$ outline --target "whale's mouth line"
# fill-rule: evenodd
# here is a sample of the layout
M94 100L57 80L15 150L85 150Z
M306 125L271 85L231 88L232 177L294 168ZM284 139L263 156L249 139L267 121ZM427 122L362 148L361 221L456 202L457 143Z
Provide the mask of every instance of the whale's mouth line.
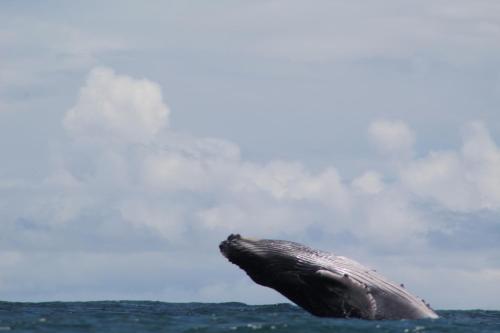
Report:
M219 245L219 249L222 255L227 258L228 256L227 252L228 250L228 246L229 246L227 242L228 241L222 241Z

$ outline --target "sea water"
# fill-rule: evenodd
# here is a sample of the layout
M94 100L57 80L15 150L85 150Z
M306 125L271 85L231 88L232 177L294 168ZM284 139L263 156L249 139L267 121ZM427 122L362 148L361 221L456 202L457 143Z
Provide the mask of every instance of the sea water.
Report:
M500 332L500 311L469 310L465 311L438 311L440 319L381 321L372 321L353 319L317 318L291 304L259 305L247 305L240 303L174 303L143 301L102 301L98 302L62 302L28 303L0 302L0 332L100 332L107 333L118 332L122 333L133 332L345 332L399 332L403 333L416 332Z

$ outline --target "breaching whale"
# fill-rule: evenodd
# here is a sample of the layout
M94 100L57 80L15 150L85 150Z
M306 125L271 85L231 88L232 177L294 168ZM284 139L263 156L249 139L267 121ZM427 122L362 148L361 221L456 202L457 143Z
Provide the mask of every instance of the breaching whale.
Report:
M228 238L220 243L219 248L223 255L231 262L237 265L247 273L255 283L274 289L313 315L324 317L359 318L366 319L409 319L438 318L437 314L423 300L412 295L401 286L391 282L376 272L348 258L313 249L301 244L289 241L264 239L256 240L241 237L239 234L231 234Z

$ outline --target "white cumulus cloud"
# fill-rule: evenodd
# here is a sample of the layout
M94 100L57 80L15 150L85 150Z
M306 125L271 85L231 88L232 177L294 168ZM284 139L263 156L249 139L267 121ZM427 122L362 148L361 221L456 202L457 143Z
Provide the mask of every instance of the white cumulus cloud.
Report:
M409 189L422 198L432 200L446 209L464 212L485 209L500 209L500 151L483 124L477 122L468 125L464 133L463 145L460 151L440 151L432 152L420 159L414 160L401 170L401 180Z
M77 103L73 108L68 111L64 119L64 126L69 133L78 138L99 139L118 142L132 142L145 143L150 142L157 133L168 124L169 108L163 103L161 91L158 85L145 79L138 80L122 75L118 75L108 68L95 68L90 72L85 85L81 88Z

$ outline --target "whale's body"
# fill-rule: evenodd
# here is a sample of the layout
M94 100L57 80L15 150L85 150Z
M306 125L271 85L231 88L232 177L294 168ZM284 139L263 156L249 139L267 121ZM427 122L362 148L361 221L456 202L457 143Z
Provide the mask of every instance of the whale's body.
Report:
M373 270L369 269L353 260L325 252L312 249L299 243L277 240L254 240L231 234L226 240L220 243L220 249L222 253L228 260L237 265L247 273L253 281L261 285L275 289L290 300L314 315L324 317L360 318L367 319L407 319L438 318L437 314L422 300L412 295L402 287L391 282Z

